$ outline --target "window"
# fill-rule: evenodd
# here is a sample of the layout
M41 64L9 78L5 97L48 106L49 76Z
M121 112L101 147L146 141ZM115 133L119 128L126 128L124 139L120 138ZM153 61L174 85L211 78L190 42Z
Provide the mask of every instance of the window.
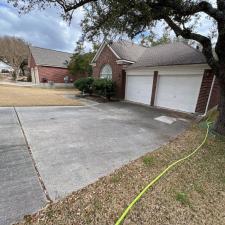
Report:
M112 69L110 65L108 64L103 66L100 74L100 78L112 79Z

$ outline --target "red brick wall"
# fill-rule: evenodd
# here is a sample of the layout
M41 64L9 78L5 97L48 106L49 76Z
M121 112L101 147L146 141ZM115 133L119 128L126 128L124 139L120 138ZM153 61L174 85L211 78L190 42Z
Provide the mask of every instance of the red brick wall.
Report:
M40 83L44 77L48 81L52 81L55 83L64 83L64 78L65 76L69 76L69 78L71 81L72 82L82 77L86 77L88 75L86 74L74 75L70 75L69 71L67 68L63 68L44 66L37 66L33 57L30 53L28 65L30 69L33 68L38 67L38 71Z
M109 64L111 66L112 70L112 80L116 82L117 88L117 94L116 94L118 98L122 98L123 100L125 93L125 72L122 65L118 65L116 62L117 58L107 46L102 50L102 51L96 62L96 66L93 66L93 75L95 78L99 78L100 77L100 73L102 68L105 64Z
M211 87L213 80L214 75L213 74L211 70L205 70L203 77L197 104L196 108L196 112L203 113L205 113L206 108L208 100L209 95L210 93ZM216 81L213 89L211 98L209 106L209 109L213 107L218 104L219 94L218 85Z
M208 108L209 110L219 104L220 90L219 84L217 80L215 80L211 96L209 104L209 108Z
M53 81L55 83L64 83L64 78L65 76L69 76L72 80L73 81L75 80L75 76L71 76L69 73L69 70L66 68L49 67L45 66L38 66L38 69L39 79L41 83L43 80L43 78L47 79L47 81Z

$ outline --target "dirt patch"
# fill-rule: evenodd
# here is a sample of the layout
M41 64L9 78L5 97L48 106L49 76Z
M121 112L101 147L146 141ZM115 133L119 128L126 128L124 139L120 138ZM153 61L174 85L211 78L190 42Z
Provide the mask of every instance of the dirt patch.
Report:
M14 106L67 106L71 105L72 106L81 105L81 104L78 100L65 97L68 95L74 95L78 92L74 89L48 89L32 87L22 87L14 86L0 85L0 106L9 106L7 107Z
M225 139L220 138L210 135L205 145L195 156L173 169L150 190L144 196L134 207L125 220L123 224L130 225L169 225L173 224L186 225L206 224L209 225L225 225ZM193 151L203 140L205 133L205 129L195 125L188 131L181 135L174 141L153 152L148 154L116 171L109 176L105 177L81 190L76 192L57 202L49 205L44 209L32 216L27 216L19 225L25 224L40 225L42 224L55 225L67 224L65 225L95 225L99 224L106 225L113 225L123 211L138 193L161 171L169 164Z

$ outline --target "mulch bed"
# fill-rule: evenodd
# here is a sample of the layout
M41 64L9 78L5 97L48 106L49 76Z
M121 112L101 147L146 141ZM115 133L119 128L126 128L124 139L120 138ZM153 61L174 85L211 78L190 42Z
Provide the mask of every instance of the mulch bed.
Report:
M102 96L95 95L77 94L76 97L81 98L83 98L93 101L100 103L105 103L109 102L109 100L106 98ZM110 102L115 102L119 101L119 100L115 98L111 98L110 101Z

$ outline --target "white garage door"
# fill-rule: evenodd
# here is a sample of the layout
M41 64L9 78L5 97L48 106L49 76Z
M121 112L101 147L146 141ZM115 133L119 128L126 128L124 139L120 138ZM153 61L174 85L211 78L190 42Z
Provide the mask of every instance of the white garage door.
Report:
M136 76L132 75L127 75L126 86L126 95L125 99L129 101L150 105L152 89L153 76L144 76L140 75Z
M195 110L197 102L201 84L202 80L202 75L160 75L158 81L157 91L156 95L155 104L156 106L168 108L187 112L195 112Z

